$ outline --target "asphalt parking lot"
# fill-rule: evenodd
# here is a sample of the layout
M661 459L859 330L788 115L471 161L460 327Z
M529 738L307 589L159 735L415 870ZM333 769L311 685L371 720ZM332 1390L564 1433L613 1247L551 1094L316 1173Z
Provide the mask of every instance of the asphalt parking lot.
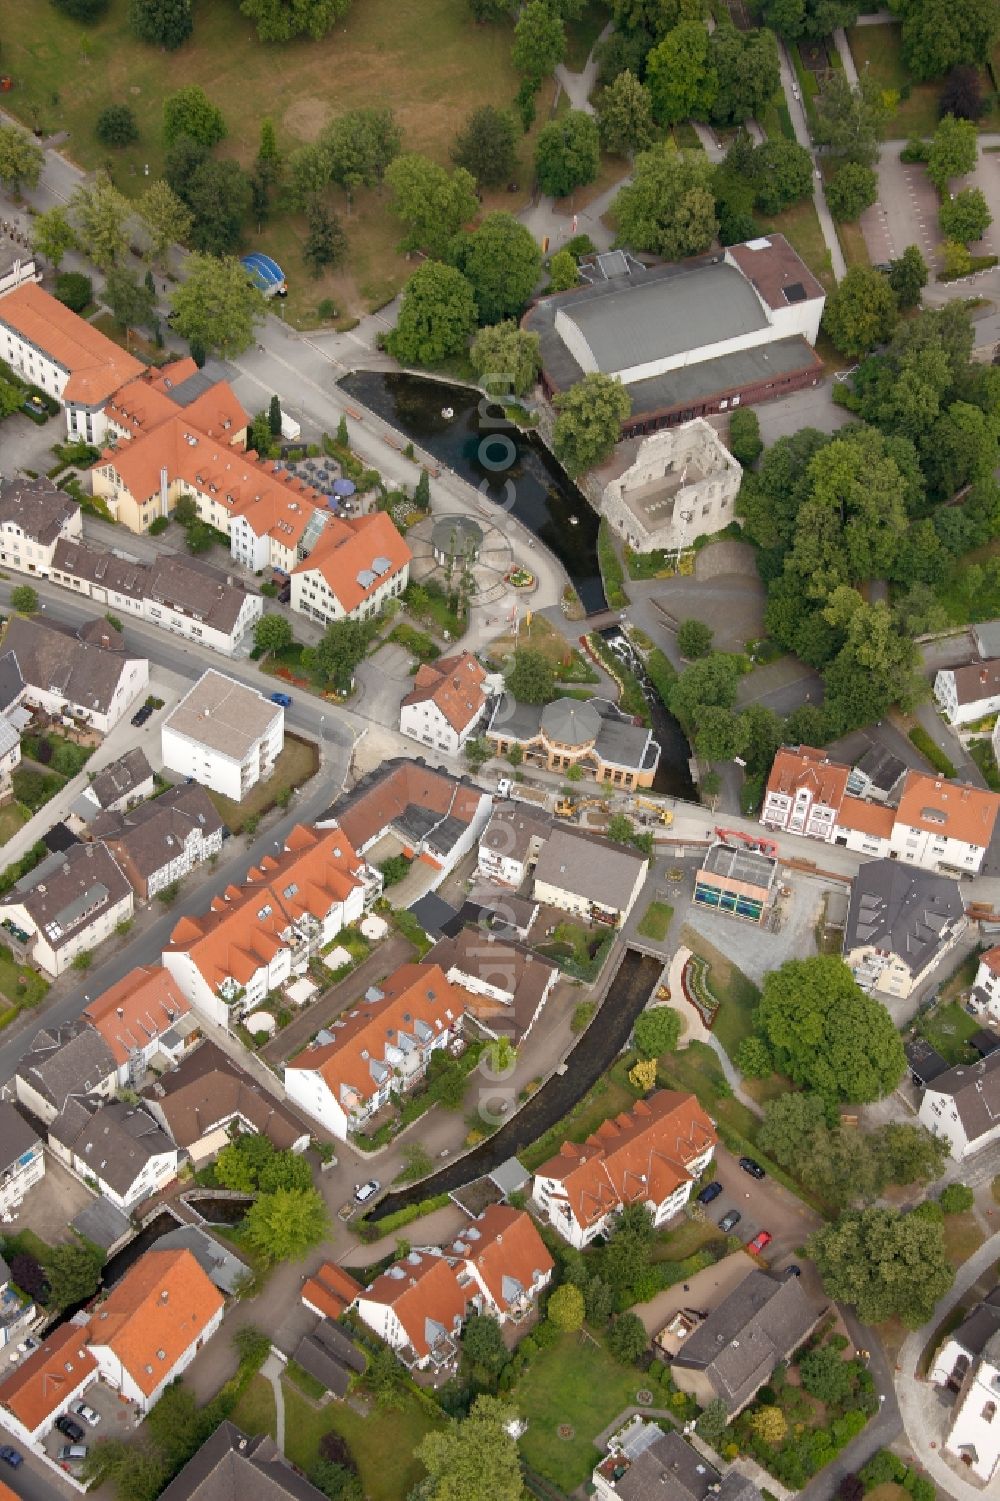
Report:
M703 1209L707 1218L717 1225L729 1210L739 1211L741 1219L732 1232L745 1244L761 1230L768 1230L774 1238L760 1258L761 1265L780 1270L799 1259L797 1252L811 1233L822 1224L821 1218L794 1194L770 1176L758 1181L741 1169L736 1156L720 1145L716 1153L713 1177L723 1185L723 1193Z

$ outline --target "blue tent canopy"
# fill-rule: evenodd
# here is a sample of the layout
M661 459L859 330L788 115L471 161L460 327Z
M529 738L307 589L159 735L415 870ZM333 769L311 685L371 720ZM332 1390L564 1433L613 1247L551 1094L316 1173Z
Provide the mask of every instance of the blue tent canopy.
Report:
M261 252L253 252L241 258L241 262L260 291L267 297L287 290L284 274L280 267L272 258Z
M333 486L333 492L335 496L342 497L347 497L353 495L356 490L356 484L350 479L341 478L334 481Z

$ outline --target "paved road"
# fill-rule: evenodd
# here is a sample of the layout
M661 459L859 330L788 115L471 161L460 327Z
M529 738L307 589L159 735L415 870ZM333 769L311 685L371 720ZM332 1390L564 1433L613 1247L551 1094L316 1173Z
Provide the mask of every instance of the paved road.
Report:
M797 141L811 153L814 169L814 199L819 220L834 277L838 282L845 274L847 268L834 223L827 204L819 172L815 148L810 137L803 101L795 96L797 89L793 90L795 74L785 43L779 40L779 60L782 86Z

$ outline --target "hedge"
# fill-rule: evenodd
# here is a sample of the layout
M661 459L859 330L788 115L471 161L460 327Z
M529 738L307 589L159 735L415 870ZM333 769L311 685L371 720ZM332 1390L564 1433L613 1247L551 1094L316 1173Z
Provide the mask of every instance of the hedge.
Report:
M623 568L615 547L611 529L606 518L602 516L599 527L597 545L598 560L608 606L612 609L623 609L628 605L629 599L625 589Z
M957 777L957 769L945 753L941 750L922 726L915 726L909 733L909 738L913 744L934 768L945 777L950 779Z
M367 1235L371 1239L370 1232L375 1231L378 1237L388 1234L438 1209L446 1207L451 1202L449 1193L441 1193L405 1207L375 1222L364 1218L358 1223L358 1228L363 1238Z

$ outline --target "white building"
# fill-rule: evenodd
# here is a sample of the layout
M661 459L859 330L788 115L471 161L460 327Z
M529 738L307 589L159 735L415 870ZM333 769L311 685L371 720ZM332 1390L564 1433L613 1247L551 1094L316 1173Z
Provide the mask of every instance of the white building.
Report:
M400 733L452 755L457 755L483 722L489 698L488 675L472 653L464 653L419 665L412 691L403 699L400 708Z
M984 1014L994 1021L1000 1022L1000 947L992 947L980 956L978 967L974 982L970 1004L974 1005L980 1013Z
M479 840L478 869L486 878L517 890L522 885L552 830L552 815L519 802L507 801L495 804L489 823Z
M46 1125L50 1124L62 1110L71 1095L79 1093L110 1099L114 1097L119 1081L115 1056L101 1034L82 1020L64 1027L40 1030L19 1062L14 1080L17 1101Z
M0 1169L0 1216L7 1217L17 1213L31 1188L45 1176L45 1165L42 1141L12 1104L0 1101L0 1155L3 1165Z
M935 776L911 771L906 776L892 831L891 850L900 861L933 869L951 870L964 874L978 874L991 841L1000 805L1000 796L965 784L946 782Z
M536 901L564 910L587 922L601 922L617 928L623 925L639 897L649 869L649 859L633 850L562 827L555 827L538 856L534 873L533 896Z
M925 1088L919 1108L919 1122L935 1133L946 1137L952 1158L960 1162L1000 1138L1000 1050L971 1064L959 1065L936 1077Z
M134 890L117 862L103 844L75 845L64 853L51 855L0 898L0 923L4 940L20 963L29 959L52 978L66 972L78 955L91 951L111 935L120 923L132 917L134 909Z
M158 965L134 968L114 985L90 1002L82 1013L82 1019L99 1034L113 1055L119 1087L135 1089L141 1083L152 1059L158 1054L175 1062L193 1041L197 1031L188 1001L166 970Z
M54 552L60 540L80 538L83 514L78 503L45 478L31 480L15 477L8 480L0 479L0 566L42 577L49 577Z
M13 773L21 762L21 746L19 733L8 719L0 714L0 796L4 796L10 791Z
M931 976L968 927L958 880L920 869L907 868L887 858L864 862L852 883L844 941L844 957L861 989L884 1000L905 999Z
M235 802L240 802L258 781L269 779L284 743L284 710L256 690L209 668L162 723L161 741L164 766L183 776L190 777Z
M106 621L94 620L81 627L77 637L35 619L15 617L9 621L0 649L0 657L13 657L24 686L20 701L54 716L70 715L105 736L132 708L138 698L148 689L149 661L126 654L120 633Z
M0 356L29 382L61 402L65 410L69 437L100 445L107 431L105 406L117 389L143 372L141 363L35 283L26 281L0 297Z
M366 620L375 617L387 601L402 594L409 580L410 550L387 513L379 511L345 520L328 515L312 549L294 568L291 575L291 608L325 625L346 618Z
M38 1348L17 1362L0 1383L0 1424L17 1439L37 1448L56 1422L98 1377L98 1365L88 1346L86 1328L70 1321L55 1326L45 1333Z
M957 726L970 724L1000 711L1000 659L995 658L961 667L942 669L936 675L933 688L935 698L951 724Z
M697 537L720 531L735 519L734 502L741 485L742 468L727 449L713 427L703 418L698 418L642 439L630 467L606 484L601 510L613 529L637 552L680 549L690 546Z
M979 1481L988 1484L995 1476L1000 1458L1000 1425L997 1421L997 1405L1000 1400L1000 1289L994 1289L983 1301L974 1307L955 1331L948 1335L934 1359L929 1378L935 1385L955 1394L944 1450L966 1464Z
M590 1137L583 1145L565 1142L557 1155L539 1167L535 1175L531 1198L555 1230L579 1250L605 1232L625 1204L644 1203L657 1228L666 1223L687 1204L694 1184L711 1161L717 1141L714 1125L693 1096L660 1089Z
M116 1099L106 1102L95 1096L72 1095L49 1128L48 1141L51 1152L75 1175L92 1186L126 1215L144 1200L164 1189L177 1175L179 1156L176 1145L145 1110Z
M760 820L764 826L829 842L833 839L838 815L844 796L850 768L828 760L824 752L802 744L797 748L781 746L776 754L768 780Z

